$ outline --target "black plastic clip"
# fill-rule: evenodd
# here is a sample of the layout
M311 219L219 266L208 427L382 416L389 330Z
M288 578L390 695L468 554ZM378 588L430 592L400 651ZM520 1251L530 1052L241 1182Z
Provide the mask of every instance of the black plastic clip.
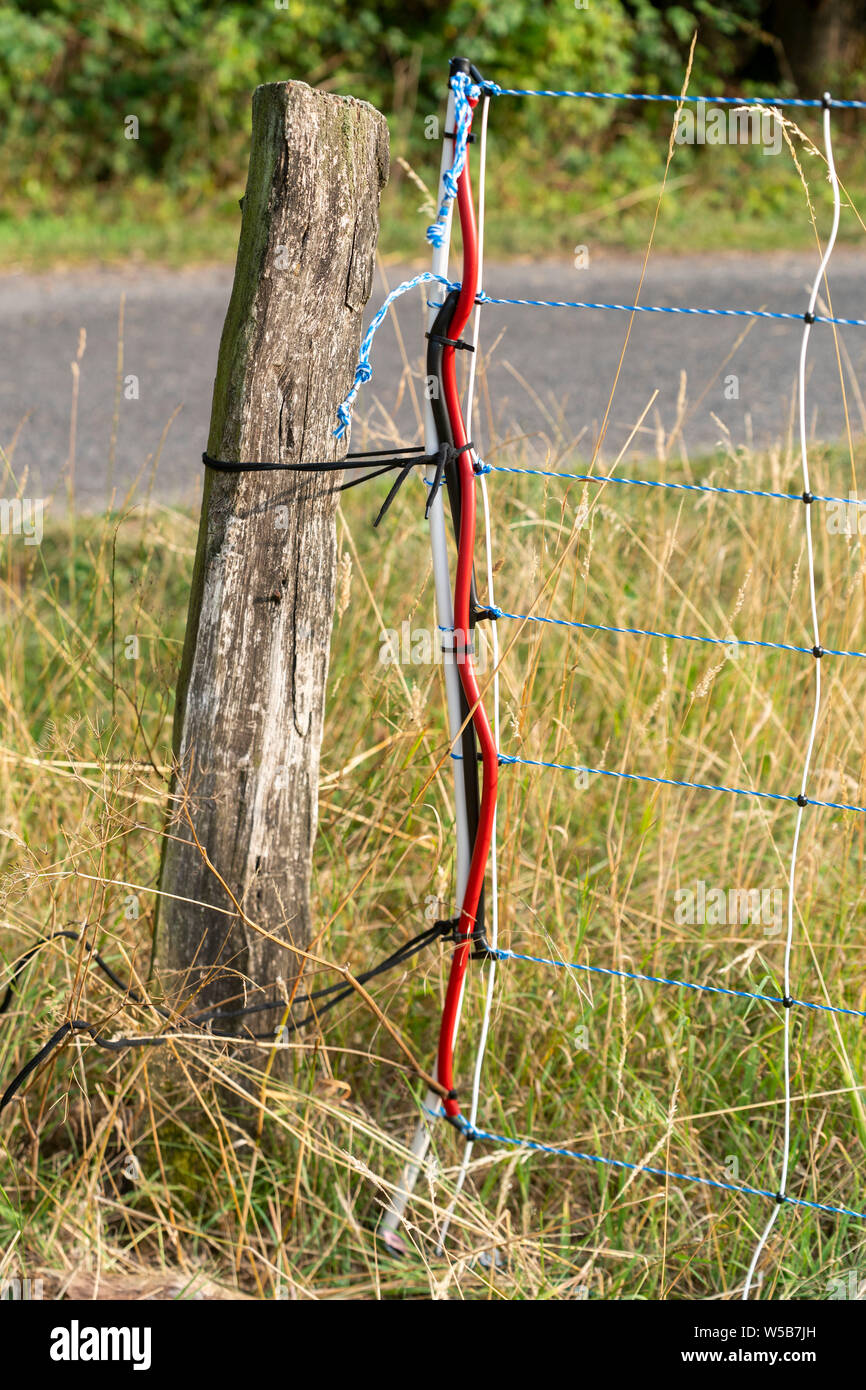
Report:
M425 506L425 519L429 519L429 512L436 494L443 482L446 468L456 455L454 448L449 442L441 442L438 447L435 457L435 472L434 477L429 487L427 500Z
M449 65L449 79L460 72L469 75L474 83L482 84L484 80L477 66L469 60L461 56L455 56L451 58Z
M442 937L450 937L456 940L456 935L460 920L460 916L452 918L436 920L435 926Z
M446 131L444 134L444 138L453 140L455 137L455 132L451 131ZM470 132L467 137L467 142L472 143L475 141L475 134Z
M785 1008L790 1008L794 1006L795 1001L793 997L786 995L782 997L781 1002Z
M453 944L458 945L465 945L470 938L460 933L459 929L462 917L459 915L448 921L448 934Z
M489 944L483 926L478 933L473 935L473 950L469 958L474 961L499 961L501 957L498 951Z
M428 331L424 336L429 340L444 345L471 352L475 352L475 346L462 339L454 339L432 331Z
M796 804L800 807L804 807L809 804L807 799L801 792L796 798Z
M807 310L803 316L804 323L808 325L814 324L815 320L815 316L813 312Z

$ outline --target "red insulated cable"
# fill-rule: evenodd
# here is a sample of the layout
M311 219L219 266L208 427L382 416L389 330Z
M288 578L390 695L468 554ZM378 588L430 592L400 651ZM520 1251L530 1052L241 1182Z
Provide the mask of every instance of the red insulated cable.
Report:
M491 727L483 706L471 649L470 602L476 527L476 483L471 450L463 449L458 462L461 502L454 601L455 645L458 653L459 673L481 751L483 776L478 825L458 927L458 936L466 940L453 955L441 1022L437 1068L438 1079L449 1091L453 1090L454 1037L461 990L467 966L492 839L498 780L498 755ZM467 161L458 181L458 207L463 245L463 273L461 290L447 335L458 340L466 327L476 298L478 283L478 237ZM444 397L456 449L461 449L468 441L457 384L455 348L447 345L443 351L442 372ZM458 1101L448 1098L444 1103L445 1114L452 1117L459 1115Z

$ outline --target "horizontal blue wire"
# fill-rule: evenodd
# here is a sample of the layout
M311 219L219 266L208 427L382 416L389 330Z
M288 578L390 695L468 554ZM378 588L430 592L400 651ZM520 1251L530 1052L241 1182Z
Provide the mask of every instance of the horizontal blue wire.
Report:
M568 765L508 755L499 753L499 764L523 765L554 770L581 772L624 780L631 780L651 784L712 791L799 804L797 796L751 789L731 787L720 784L707 784L614 770L593 768L585 765ZM832 802L803 797L804 804L820 807L866 813L866 807L853 804ZM450 755L453 760L462 760L462 755L452 751Z
M601 632L685 641L724 646L760 647L814 655L812 648L756 639L719 639L711 637L605 625L526 614L511 613L494 607L490 612L496 617ZM825 654L866 658L866 652L821 648Z
M604 484L611 483L674 490L749 496L803 502L803 493L784 493L766 490L631 478L615 475L600 475L495 465L486 465L487 471L566 479ZM861 507L866 506L866 500L811 494L814 502L839 503Z
M803 313L746 309L702 308L694 307L664 306L577 301L557 301L494 297L481 293L476 298L476 303L487 305L510 305L532 307L584 309L591 310L612 310L637 313L723 317L741 317L755 319L769 319L805 322ZM866 327L866 319L848 319L829 316L817 315L810 322L862 327Z
M717 105L747 106L759 105L769 107L824 108L823 99L809 99L766 97L715 97L683 95L538 89L502 88L492 81L481 82L482 91L491 96L535 96L618 100L677 103L705 103ZM829 98L829 107L840 109L866 109L866 101Z
M705 984L697 984L672 978L658 977L609 968L586 965L554 958L545 958L516 952L506 949L495 949L496 959L504 960L509 959L533 963L575 971L613 976L637 981L670 985L698 992L706 992L780 1004L784 1004L784 998ZM793 999L791 1004L818 1011L823 1011L866 1019L866 1012L842 1007Z
M746 1185L738 1185L689 1174L633 1163L544 1144L531 1139L510 1137L479 1129L464 1118L460 1116L463 1135L472 1142L486 1141L534 1151L652 1175L692 1183L745 1195L757 1195L778 1201L778 1196L775 1192ZM785 1195L782 1199L782 1204L853 1217L857 1219L866 1219L866 1213L849 1208L814 1202Z

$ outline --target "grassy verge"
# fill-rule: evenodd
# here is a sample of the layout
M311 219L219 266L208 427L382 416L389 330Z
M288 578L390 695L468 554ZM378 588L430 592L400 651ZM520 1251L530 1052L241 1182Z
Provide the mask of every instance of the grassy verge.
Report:
M496 257L573 254L579 244L593 249L636 250L644 248L655 210L667 147L668 128L658 121L654 130L631 130L603 146L581 136L580 119L563 117L560 143L542 151L524 141L509 144L507 122L494 112L490 136L487 240L489 253ZM222 190L194 185L172 189L138 180L128 185L54 191L38 187L0 215L0 267L39 269L98 260L117 263L140 260L176 265L232 260L236 249L244 171L239 170L236 186ZM759 145L677 147L655 240L657 250L702 252L728 250L813 250L814 235L800 179L786 144L778 156L767 157ZM386 259L426 256L424 230L432 218L439 145L408 149L397 139L392 152L392 179L383 197L380 248ZM822 156L813 152L812 140L820 141L815 122L803 119L803 137L792 127L790 141L810 181L823 228L829 221L829 197L821 176ZM836 162L842 179L855 204L866 179L866 158L860 141L840 123L836 136ZM855 216L844 217L840 236L853 240L863 232ZM402 161L407 158L417 177L413 180Z
M444 1255L435 1248L462 1152L456 1135L442 1127L410 1211L409 1256L394 1262L374 1236L418 1113L417 1095L391 1038L356 1004L293 1042L289 1078L261 1077L268 1049L234 1052L194 1034L158 1052L103 1053L79 1036L33 1076L0 1125L0 1245L16 1244L6 1272L44 1278L51 1293L75 1279L111 1298L145 1286L178 1297L204 1286L214 1296L292 1297L697 1298L736 1295L768 1208L763 1200L510 1149L477 1146ZM809 645L802 506L756 498L583 484L492 474L493 554L499 606L516 613L722 638L726 647L502 621L502 750L519 757L786 793L798 786L814 691L812 658L730 643L731 637ZM39 946L0 1025L0 1077L7 1081L69 1014L98 1020L108 1033L153 1032L159 1017L111 988L75 942L40 943L48 931L86 922L112 967L147 997L153 904L164 815L172 698L194 543L194 517L150 504L130 514L52 522L38 548L4 537L2 563L2 982L21 953ZM503 769L499 845L499 939L517 951L760 993L779 993L793 813L788 803L514 766ZM781 1010L773 1005L513 962L500 967L479 1121L488 1130L715 1179L772 1188L781 1156ZM348 493L339 520L340 573L314 882L323 953L362 969L451 905L453 833L441 670L412 636L433 626L428 546L417 495L406 494L383 536L370 530L371 496ZM794 1013L791 1195L864 1209L863 1021L805 1010ZM863 816L811 807L800 850L793 973L797 998L864 1009ZM763 1298L820 1298L861 1262L862 1222L787 1208L777 1222L761 1267ZM827 656L811 796L866 805L862 741L866 664ZM827 646L863 650L864 564L859 535L834 534L814 507L818 596ZM433 1054L448 958L439 948L376 990L377 1001L423 1063ZM798 492L798 460L790 455L731 453L692 463L668 440L648 476ZM759 920L689 919L682 894L698 887L768 892ZM814 491L847 494L853 467L844 451L815 446ZM482 976L473 971L456 1063L467 1084L481 1016ZM240 1128L228 1102L240 1086L253 1092L259 1123ZM559 471L582 463L568 440L551 437L544 459ZM410 631L405 661L383 661L383 628ZM494 441L490 463L539 464L540 458Z

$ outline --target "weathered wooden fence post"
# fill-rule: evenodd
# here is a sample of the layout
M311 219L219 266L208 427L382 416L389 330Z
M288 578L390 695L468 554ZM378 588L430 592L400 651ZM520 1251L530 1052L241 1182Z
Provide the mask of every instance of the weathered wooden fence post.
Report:
M196 991L196 1007L232 999L235 1007L273 997L276 978L291 980L298 970L294 954L253 930L245 916L280 940L303 946L310 940L310 865L317 818L317 781L335 585L335 485L341 476L282 472L228 474L207 469L174 727L173 819L163 849L159 906L156 962L167 994L178 1003ZM380 195L388 174L388 136L385 118L366 104L292 82L260 86L253 96L252 143L234 283L221 340L207 453L221 460L300 462L338 459L346 446L333 439L337 408L352 382L364 307L371 293ZM254 1020L259 1032L271 1027L279 1015L264 1014ZM236 912L226 886L244 911Z

